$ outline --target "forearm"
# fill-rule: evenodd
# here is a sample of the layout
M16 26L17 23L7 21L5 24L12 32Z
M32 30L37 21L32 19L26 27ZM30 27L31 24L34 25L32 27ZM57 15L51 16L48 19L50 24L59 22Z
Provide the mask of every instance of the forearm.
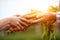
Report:
M50 24L55 22L56 20L56 13L52 13L48 14L42 15L44 17L39 16L37 20L32 21L32 23L44 23L49 22ZM41 18L40 19L40 17L41 17Z

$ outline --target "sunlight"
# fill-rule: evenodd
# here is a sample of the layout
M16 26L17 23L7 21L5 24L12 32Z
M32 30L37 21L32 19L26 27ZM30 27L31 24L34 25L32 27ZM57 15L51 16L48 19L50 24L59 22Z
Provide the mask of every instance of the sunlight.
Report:
M18 14L23 15L27 13L29 13L29 12L31 9L36 10L40 10L44 12L46 12L46 11L48 7L48 6L52 5L56 5L54 6L58 5L58 1L60 0L7 0L9 1L5 0L7 1L1 0L0 0L0 4L1 8L0 6L1 10L0 8L1 12L0 10L1 15L0 13L0 18L2 18L13 15Z

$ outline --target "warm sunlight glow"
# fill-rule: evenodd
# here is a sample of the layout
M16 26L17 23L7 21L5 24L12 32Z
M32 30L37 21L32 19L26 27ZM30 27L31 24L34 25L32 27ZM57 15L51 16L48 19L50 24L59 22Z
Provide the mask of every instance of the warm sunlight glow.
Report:
M48 6L53 5L57 5L59 0L7 0L9 1L5 0L7 1L3 0L0 0L0 4L1 8L0 6L1 10L0 8L1 12L0 10L1 15L0 13L0 18L6 17L11 15L18 14L23 15L29 12L31 9L40 10L44 12L47 10Z

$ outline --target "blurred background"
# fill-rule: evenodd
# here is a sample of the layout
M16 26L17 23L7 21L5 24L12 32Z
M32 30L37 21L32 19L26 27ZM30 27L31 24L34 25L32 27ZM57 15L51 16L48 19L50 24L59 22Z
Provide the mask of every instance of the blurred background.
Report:
M2 18L16 14L24 15L24 14L28 13L31 9L40 10L45 12L48 8L50 5L57 6L58 6L58 4L59 0L0 0L0 18Z
M35 10L39 10L43 12L47 12L48 11L49 12L54 11L52 12L57 12L60 10L58 6L60 6L59 1L60 0L0 0L0 19L11 16L17 14L23 15L29 13L31 9ZM42 29L41 25L35 25L37 26L32 26L29 28L28 29L28 30L20 32L13 33L8 35L2 32L0 32L0 40L43 40L41 39L42 35ZM55 31L56 35L57 35L55 40L60 40L60 29L56 28L58 29L55 29L56 33ZM53 9L48 9L51 8ZM59 30L59 31L58 32L58 30ZM57 11L57 10L58 10L58 11Z

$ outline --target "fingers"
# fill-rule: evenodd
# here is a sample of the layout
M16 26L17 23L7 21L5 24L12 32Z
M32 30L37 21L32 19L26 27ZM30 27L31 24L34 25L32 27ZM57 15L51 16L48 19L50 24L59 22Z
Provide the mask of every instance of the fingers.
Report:
M21 29L19 28L24 29L24 26L21 25L21 23L19 23L18 26L15 26L19 29Z
M20 17L19 18L19 19L25 22L29 23L29 22L26 18Z
M9 34L12 32L9 30L7 30L6 33Z
M13 32L14 30L12 26L9 30L10 33L10 31Z
M23 29L19 29L15 27L16 28L10 27L10 29L5 32L7 33L11 33L16 32L23 31Z
M8 28L8 27L11 25L7 24L5 25L1 27L0 26L0 31L1 31Z
M22 25L24 25L24 26L28 26L29 22L26 18L23 18L23 17L16 17L16 18L14 17L13 21L11 22L11 24L15 25L15 26L19 26L23 28L23 26ZM21 25L21 24L23 24Z
M26 27L30 25L32 23L30 21L34 19L28 20L24 18L21 18L21 22L20 20L21 25ZM26 21L26 22L25 23L25 21ZM28 22L28 23L27 24L27 22Z
M21 24L20 22L22 21L16 20L18 21L14 21L9 24L13 27L17 27L16 28L20 29L20 26L23 30L24 28Z
M20 25L16 24L19 26L14 26L15 29L15 27L20 30L20 26L23 30L24 29L22 25L18 24ZM12 26L11 25L11 27L12 27Z
M10 23L11 27L17 28L18 30L23 29L25 28L20 24L15 25L11 24Z
M30 20L29 22L28 20L24 18L20 18L20 23L25 26L28 26L30 24Z
M21 28L21 26L19 30L18 27L15 27L11 26L6 32L6 33L10 33L22 31L26 30L28 27L24 26L24 29Z
M25 30L26 27L29 26L29 21L26 19L21 17L19 18L18 16L17 18L13 18L10 24L12 26L10 27L14 27L12 28L11 28L5 32L11 33L12 32L21 31ZM17 20L16 21L16 19L17 19Z
M21 21L20 22L21 24L25 26L28 26L29 24L25 22Z
M10 28L10 29L5 32L8 33L18 32L19 29L11 27Z

